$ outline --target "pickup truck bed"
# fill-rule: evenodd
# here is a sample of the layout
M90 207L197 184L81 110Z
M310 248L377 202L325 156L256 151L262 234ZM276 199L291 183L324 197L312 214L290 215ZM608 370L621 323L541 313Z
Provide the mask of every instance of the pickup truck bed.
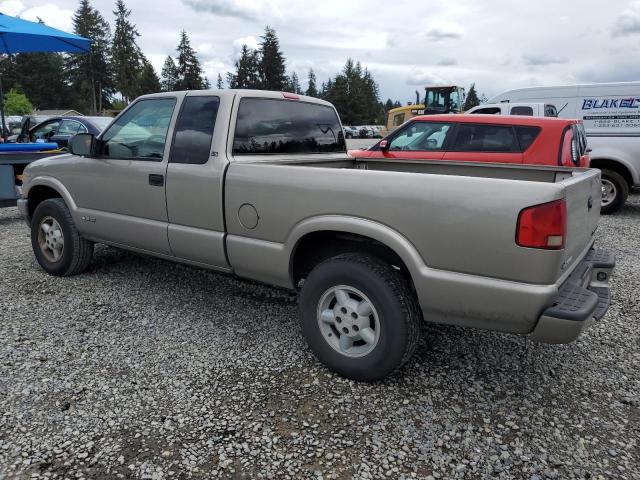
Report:
M33 163L26 169L23 197L18 203L31 227L33 248L40 265L52 275L72 275L88 268L94 241L300 291L301 330L315 354L331 369L354 380L375 380L390 374L407 361L416 346L422 320L531 335L536 340L559 343L571 341L605 312L609 302L608 280L614 266L613 257L592 247L599 217L600 173L596 170L496 164L365 159L348 158L338 117L330 103L278 92L245 91L179 92L146 96L136 101L97 138L79 134L70 142L73 154ZM163 137L154 126L148 139L140 138L142 128L123 129L141 114L144 125L153 124L152 108L166 130ZM211 119L208 112L216 112L215 130L193 134Z

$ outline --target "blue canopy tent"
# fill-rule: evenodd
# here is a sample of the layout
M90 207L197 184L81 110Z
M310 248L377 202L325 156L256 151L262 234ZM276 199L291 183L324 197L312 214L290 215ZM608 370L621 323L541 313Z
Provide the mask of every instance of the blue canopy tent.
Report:
M28 21L5 15L0 12L0 54L11 54L33 52L56 52L79 53L90 53L90 40L86 38L64 32L53 28L41 23ZM1 125L3 136L6 130L4 111L4 97L0 77L0 105Z

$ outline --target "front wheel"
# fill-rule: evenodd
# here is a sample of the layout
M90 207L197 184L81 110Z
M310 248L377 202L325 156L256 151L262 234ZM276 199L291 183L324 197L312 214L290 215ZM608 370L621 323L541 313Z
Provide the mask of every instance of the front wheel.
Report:
M619 210L624 204L629 194L629 187L622 175L612 170L604 169L601 172L602 189L601 210L601 214L610 214Z
M62 198L53 198L46 200L39 204L35 210L31 223L31 239L33 251L40 266L49 274L59 276L67 276L76 274L86 270L91 260L93 252L93 243L83 238L76 228L68 208Z
M372 381L382 379L399 369L412 355L418 342L421 317L415 295L404 278L391 266L372 256L350 253L328 259L313 269L304 282L300 296L301 331L317 358L331 370L347 378L362 381Z

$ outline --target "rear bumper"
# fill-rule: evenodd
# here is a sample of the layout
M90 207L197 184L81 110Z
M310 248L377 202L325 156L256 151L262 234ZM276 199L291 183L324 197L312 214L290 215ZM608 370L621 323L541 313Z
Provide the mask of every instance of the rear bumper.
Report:
M547 343L568 343L575 340L594 323L603 317L608 309L610 302L609 280L615 265L615 257L605 250L591 249L578 266L560 288L553 305L543 312L530 336L531 340Z

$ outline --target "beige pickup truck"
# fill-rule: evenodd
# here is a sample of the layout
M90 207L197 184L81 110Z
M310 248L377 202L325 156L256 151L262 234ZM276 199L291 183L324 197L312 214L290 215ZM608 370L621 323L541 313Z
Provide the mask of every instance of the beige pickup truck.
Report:
M331 369L354 380L376 380L392 373L408 360L416 348L422 320L524 334L543 342L568 343L605 314L610 302L608 282L615 263L611 254L592 248L599 218L600 174L595 170L509 165L348 158L341 124L333 105L317 99L276 92L230 90L175 92L139 97L98 137L80 134L70 141L72 154L36 161L27 167L19 206L30 226L33 250L42 268L54 276L80 273L90 266L94 241L298 291L301 329L315 355Z

